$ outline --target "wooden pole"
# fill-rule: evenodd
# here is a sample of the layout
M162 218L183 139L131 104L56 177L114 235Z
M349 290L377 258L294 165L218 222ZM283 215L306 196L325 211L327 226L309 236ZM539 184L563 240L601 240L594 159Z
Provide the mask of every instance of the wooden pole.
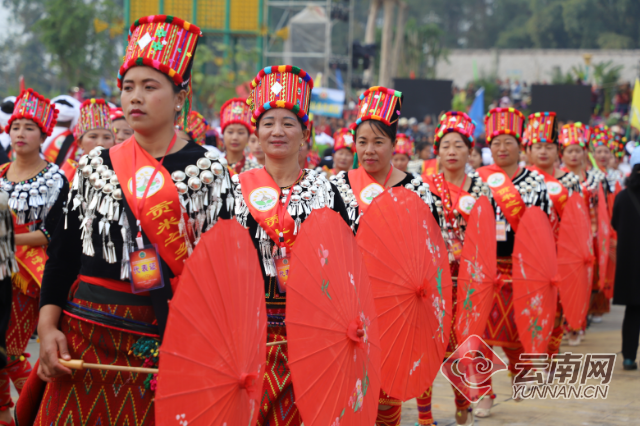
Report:
M88 369L110 370L115 371L135 372L140 373L155 374L159 373L157 368L133 367L117 365L106 365L100 364L86 363L82 360L78 359L74 359L67 361L63 359L59 359L60 364L71 369L81 370Z
M398 65L400 61L400 56L404 43L404 23L406 15L406 11L407 7L406 3L401 1L399 4L399 8L397 16L395 36L393 51L390 60L390 73L389 84L392 85L392 79L396 78L398 74Z
M378 13L380 8L381 0L371 0L369 14L365 31L364 44L371 44L375 43L376 24ZM363 81L366 85L371 86L372 84L372 77L374 65L372 60L372 62L369 69L364 70L363 77Z
M395 0L384 0L384 16L382 34L381 50L379 64L380 62L379 81L379 86L388 87L390 82L390 61L393 26L393 23Z

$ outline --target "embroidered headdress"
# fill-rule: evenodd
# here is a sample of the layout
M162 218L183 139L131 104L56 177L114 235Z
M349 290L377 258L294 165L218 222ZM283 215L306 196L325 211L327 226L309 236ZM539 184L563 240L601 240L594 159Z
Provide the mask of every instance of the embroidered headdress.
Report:
M580 122L576 122L576 123L564 125L561 130L559 138L559 142L563 147L567 147L571 145L578 145L586 150L587 147L588 127Z
M537 112L529 115L529 122L526 128L527 140L523 141L526 145L531 145L537 143L558 143L557 139L557 129L556 112Z
M208 124L204 117L199 113L195 111L191 111L188 116L187 123L186 132L197 144L201 146L205 144L206 136L206 132L208 128Z
M220 113L220 124L223 134L226 127L231 124L240 124L245 126L251 135L254 131L254 127L251 122L252 112L245 99L239 98L232 98L222 105Z
M129 43L125 54L124 61L118 73L118 87L122 88L122 79L129 68L143 65L151 67L171 77L176 85L185 86L190 80L190 72L198 40L201 35L200 28L177 17L162 15L153 15L138 19L134 22L129 31Z
M333 151L334 153L341 149L348 149L354 153L356 152L355 147L354 140L353 136L348 128L343 128L334 133L334 142Z
M360 97L358 105L357 117L355 122L351 124L350 129L355 134L356 127L366 120L377 120L395 129L397 128L397 123L401 113L402 102L403 96L401 92L391 89L379 86L374 86L365 91Z
M58 112L54 105L50 100L43 97L32 89L27 89L22 91L16 100L13 112L4 131L9 132L12 122L17 119L29 119L35 122L40 129L49 137L57 121Z
M247 103L253 112L251 120L254 125L260 116L266 111L273 108L282 108L290 110L300 118L304 125L308 126L309 116L309 107L313 82L312 78L302 69L288 65L282 65L263 68L251 83L252 89Z
M106 102L102 99L96 99L92 98L83 102L80 109L80 116L77 124L73 132L76 139L80 138L87 132L94 129L105 129L111 131L111 126L110 109Z
M459 133L467 138L471 144L470 148L473 148L474 144L473 135L475 131L475 124L471 118L464 112L450 111L441 116L439 125L434 138L434 151L437 155L439 149L439 145L442 138L447 134L453 132Z
M396 143L393 154L404 154L411 158L414 153L414 140L409 136L403 133L396 134Z
M514 136L519 143L521 140L525 118L521 112L513 108L494 108L488 112L485 118L485 127L487 144L489 144L494 137L504 134Z
M590 134L590 138L589 143L592 150L595 150L598 146L603 146L611 149L610 141L612 137L609 127L606 125L601 123L593 127Z

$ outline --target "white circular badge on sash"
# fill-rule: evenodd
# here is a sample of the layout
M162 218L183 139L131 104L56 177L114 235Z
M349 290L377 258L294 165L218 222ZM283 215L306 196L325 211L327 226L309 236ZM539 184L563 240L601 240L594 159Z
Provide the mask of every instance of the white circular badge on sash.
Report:
M548 181L549 182L545 182L547 189L548 193L552 195L559 195L562 191L562 185L556 182Z
M136 172L136 195L138 199L141 199L144 195L148 183L155 169L154 167L148 166L144 166ZM147 194L147 198L155 194L163 188L164 184L164 177L159 170L155 175ZM132 194L133 179L129 179L128 187L130 194Z
M360 194L360 198L365 205L370 205L373 199L384 192L384 188L380 185L376 183L372 183L367 186L362 190Z
M489 176L487 180L487 184L491 187L498 187L504 184L505 180L505 178L504 174L500 173L494 173Z
M259 187L251 192L249 196L249 200L252 206L258 210L262 212L268 211L274 207L278 201L279 193L278 191L271 187Z
M468 215L470 214L476 201L476 200L473 196L467 195L465 195L460 198L458 205L458 209Z

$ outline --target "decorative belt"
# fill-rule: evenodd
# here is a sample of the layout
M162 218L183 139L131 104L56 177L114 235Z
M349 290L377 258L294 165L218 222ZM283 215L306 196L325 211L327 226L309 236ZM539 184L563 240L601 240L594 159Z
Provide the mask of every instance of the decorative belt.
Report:
M160 338L157 325L125 318L98 310L76 304L72 302L68 301L63 311L71 317L94 324L128 333L156 338Z

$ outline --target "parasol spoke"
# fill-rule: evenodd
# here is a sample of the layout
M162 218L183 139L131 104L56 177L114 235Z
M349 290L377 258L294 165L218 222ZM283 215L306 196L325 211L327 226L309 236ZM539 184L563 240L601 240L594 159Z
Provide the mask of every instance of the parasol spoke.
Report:
M197 365L202 368L206 368L209 370L220 374L221 376L230 378L236 381L238 381L237 375L233 375L233 371L227 371L215 366L182 354L174 352L164 352L164 353L173 357L179 358L185 361L193 363Z

